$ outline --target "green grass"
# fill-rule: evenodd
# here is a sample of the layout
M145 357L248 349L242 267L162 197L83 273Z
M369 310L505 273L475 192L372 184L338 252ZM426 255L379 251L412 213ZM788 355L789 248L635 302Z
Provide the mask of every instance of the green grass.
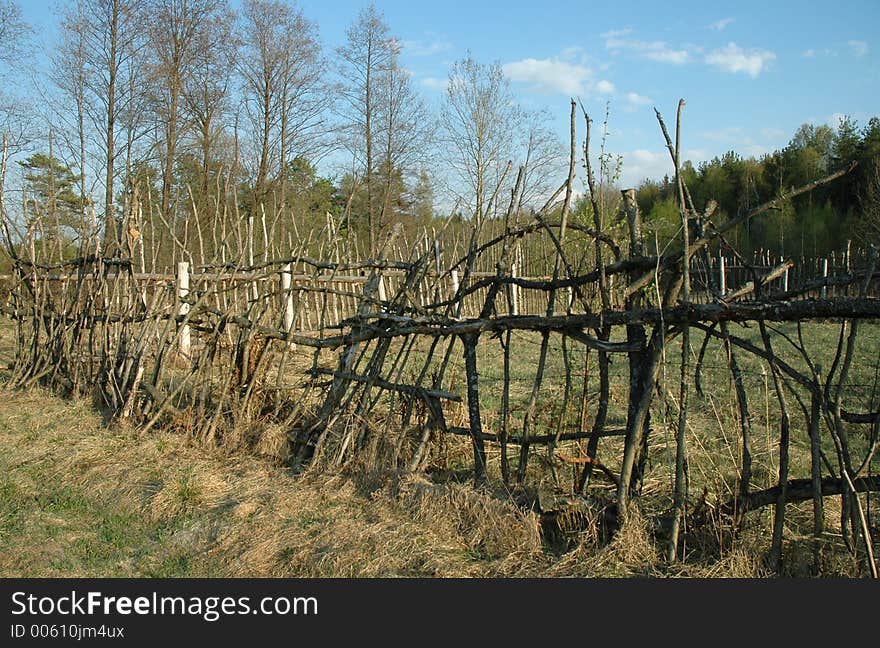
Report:
M12 483L9 476L0 489L0 553L7 556L19 555L23 559L14 575L27 577L45 575L48 562L49 572L72 573L83 575L120 576L140 575L195 576L201 569L188 551L183 550L173 557L156 560L155 552L182 520L151 522L124 504L108 501L82 488L65 485L59 477L46 479L46 464L38 467L41 480L28 488ZM17 476L15 469L4 463L3 467L13 478Z

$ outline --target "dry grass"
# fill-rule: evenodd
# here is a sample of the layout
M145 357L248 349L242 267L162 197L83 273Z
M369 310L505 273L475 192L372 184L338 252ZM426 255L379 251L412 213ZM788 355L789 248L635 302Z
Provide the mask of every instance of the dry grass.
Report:
M312 471L296 477L277 463L278 430L264 430L260 439L271 459L246 452L210 451L179 433L160 431L143 434L117 426L106 427L85 401L65 401L37 391L4 393L0 410L0 576L35 576L434 577L764 577L770 575L760 558L767 547L767 510L755 514L735 543L711 525L688 533L686 560L669 566L663 559L664 544L652 526L657 513L632 513L610 542L603 544L595 531L587 528L567 552L552 552L542 536L539 516L516 506L505 494L458 483L435 483L422 476L399 478L391 473L369 473L351 466L335 472ZM790 507L785 575L806 577L812 573L811 539L798 530L810 523L808 505ZM822 551L821 574L850 577L859 573L831 533ZM828 519L835 517L836 498L828 499Z
M513 556L530 553L540 557L542 550L536 519L508 503L459 485L439 486L419 482L395 483L370 491L349 474L295 476L267 460L246 454L211 453L179 434L161 431L143 435L117 427L105 427L84 402L63 401L41 391L6 394L0 406L0 438L3 499L0 521L0 576L242 576L265 577L482 576L510 570L503 565Z

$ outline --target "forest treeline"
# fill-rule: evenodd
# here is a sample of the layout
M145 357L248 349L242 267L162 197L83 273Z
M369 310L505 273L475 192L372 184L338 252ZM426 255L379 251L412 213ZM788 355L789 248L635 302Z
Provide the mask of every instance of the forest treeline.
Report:
M861 245L880 242L880 119L873 117L863 128L851 117L842 117L835 130L827 125L804 124L794 134L787 146L757 158L740 156L734 151L696 165L689 161L682 166L682 174L698 209L714 199L718 204L715 220L719 222L736 217L788 191L856 162L856 168L841 179L795 198L773 215L750 223L747 229L733 233L731 242L741 251L769 250L777 255L800 256L823 256L831 252L845 249L848 241ZM653 227L666 238L677 231L680 221L677 203L675 179L668 176L659 181L645 180L637 192L640 207Z
M5 91L0 102L0 122L22 199L4 204L19 241L40 240L44 249L61 254L91 239L111 251L148 243L155 262L165 265L197 238L203 260L217 256L250 218L278 245L299 240L317 226L357 234L366 250L374 250L388 226L399 221L414 230L440 225L451 212L455 222L484 221L504 212L520 168L522 172L514 213L526 217L545 202L566 176L568 144L560 141L546 112L526 110L516 99L499 63L481 63L468 55L453 63L440 106L429 106L400 61L402 44L375 5L364 8L350 23L343 44L330 50L322 45L318 27L294 3L275 0L243 0L234 7L225 0L67 0L57 8L57 36L51 50L35 54L51 61L34 82L43 100L36 106ZM767 248L788 254L823 254L855 236L877 238L877 157L880 150L880 123L875 117L863 128L847 117L837 127L803 125L784 149L754 160L731 152L710 162L685 163L683 175L698 206L713 198L719 202L718 219L728 218L855 159L861 164L846 180L803 196L772 218L755 224L734 243L744 248ZM6 89L21 84L28 73L29 31L14 0L0 0L0 67ZM677 234L674 178L645 181L638 188L638 200L648 225L663 243ZM605 223L611 228L620 203L615 184L622 163L603 151L600 177ZM573 216L592 223L584 200Z

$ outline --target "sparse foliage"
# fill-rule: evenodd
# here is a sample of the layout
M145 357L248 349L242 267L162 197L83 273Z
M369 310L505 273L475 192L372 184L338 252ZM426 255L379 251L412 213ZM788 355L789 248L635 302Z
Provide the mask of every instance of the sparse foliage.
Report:
M489 199L496 188L493 182L508 161L513 158L516 134L521 121L521 111L513 97L509 82L498 63L484 65L469 56L455 62L450 73L441 114L441 122L448 163L457 183L456 192L466 198L472 207L474 217L479 222L488 216Z
M315 155L322 150L321 134L324 119L322 113L329 100L323 85L321 52L317 36L317 26L305 18L295 6L278 0L246 0L243 4L239 27L241 47L238 61L243 83L244 103L248 126L247 132L256 145L255 157L250 172L252 179L253 207L265 201L274 187L283 188L282 175L288 161L297 155Z
M386 202L380 196L375 178L380 162L387 164L394 151L394 145L389 143L398 137L387 125L379 114L384 100L388 121L401 121L396 112L394 95L404 74L395 63L399 53L399 43L392 37L383 15L371 4L359 13L357 20L346 29L346 43L336 50L342 76L340 110L342 118L342 143L352 154L359 169L365 196L365 211L371 249L375 244L375 234L380 206ZM380 143L384 143L385 156L379 154ZM387 130L386 137L382 137L382 130ZM404 92L409 88L404 80Z

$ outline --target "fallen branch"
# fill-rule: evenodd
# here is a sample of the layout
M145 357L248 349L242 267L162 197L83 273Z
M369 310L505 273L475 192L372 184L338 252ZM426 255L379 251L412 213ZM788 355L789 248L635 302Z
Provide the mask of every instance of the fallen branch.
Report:
M777 503L780 492L780 485L771 488L750 492L745 500L739 499L732 499L725 503L721 510L726 514L731 514L735 511L746 512ZM786 487L785 503L794 503L812 500L813 496L813 484L810 478L788 480ZM849 487L842 478L826 477L821 480L821 495L825 497L839 495L849 491ZM855 478L852 482L856 492L873 492L880 491L880 476Z

